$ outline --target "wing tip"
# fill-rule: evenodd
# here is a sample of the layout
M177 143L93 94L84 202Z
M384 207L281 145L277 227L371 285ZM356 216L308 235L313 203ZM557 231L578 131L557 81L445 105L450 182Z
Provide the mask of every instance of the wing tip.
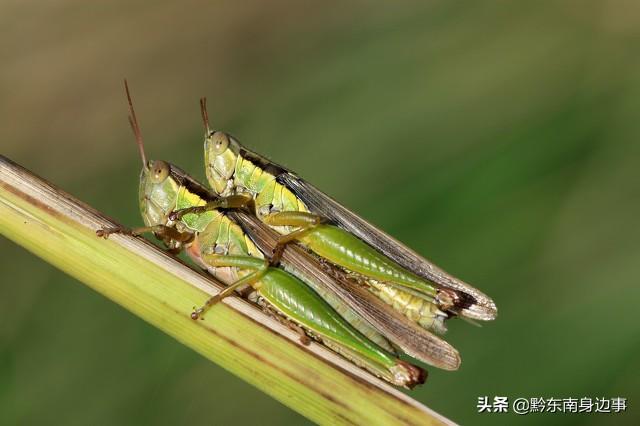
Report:
M446 362L442 363L442 365L437 365L442 369L448 371L454 371L458 370L460 366L462 361L459 353L456 349L452 348L454 350L450 353L448 353L446 359L445 357Z
M497 308L493 302L488 306L479 304L475 304L464 308L460 310L460 315L470 319L485 321L491 321L496 319L498 314Z

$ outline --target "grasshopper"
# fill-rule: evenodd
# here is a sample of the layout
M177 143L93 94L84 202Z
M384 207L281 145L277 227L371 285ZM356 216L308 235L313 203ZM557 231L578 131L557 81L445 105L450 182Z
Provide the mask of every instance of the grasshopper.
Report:
M239 225L220 209L210 208L199 214L185 214L177 222L170 218L171 212L180 209L208 205L215 199L210 192L176 166L164 161L148 161L145 156L140 130L125 81L130 110L130 121L135 134L143 165L139 189L140 211L146 226L132 229L114 228L101 230L96 233L105 238L114 233L133 235L151 232L174 253L184 250L198 264L229 285L225 289L208 300L205 305L192 313L192 319L198 319L207 308L244 287L250 290L251 299L273 314L370 372L397 386L412 387L423 382L426 374L422 369L399 359L394 349L385 338L365 321L360 321L371 329L368 336L357 330L336 311L343 307L338 301L335 309L297 277L280 268L271 266L262 253ZM452 359L439 362L453 368L459 364L457 352L442 340L442 345L431 353L448 353ZM232 198L219 201L226 207L236 208ZM273 233L265 225L263 231Z
M431 321L432 315L458 315L473 320L493 320L498 312L493 301L483 293L440 269L395 239L364 220L292 172L245 148L230 134L210 129L205 97L201 101L201 111L205 129L205 163L207 179L214 192L221 197L245 197L257 217L281 234L273 256L275 263L288 242L297 241L312 252L351 273L370 290L414 321L431 330L442 332L441 321ZM174 212L171 217L177 219L188 213L207 211L207 205Z

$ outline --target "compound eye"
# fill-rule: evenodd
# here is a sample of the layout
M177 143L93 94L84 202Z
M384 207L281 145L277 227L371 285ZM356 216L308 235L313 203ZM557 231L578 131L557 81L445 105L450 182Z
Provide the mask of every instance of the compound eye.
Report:
M221 132L214 132L210 137L210 141L212 149L216 155L220 155L226 151L229 145L229 137L225 133Z
M162 183L169 175L170 170L169 165L165 162L161 160L156 160L151 162L150 167L150 179L152 183Z

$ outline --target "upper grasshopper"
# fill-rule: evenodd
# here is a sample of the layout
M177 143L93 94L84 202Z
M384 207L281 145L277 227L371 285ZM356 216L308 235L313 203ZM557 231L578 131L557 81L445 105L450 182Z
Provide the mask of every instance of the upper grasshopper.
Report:
M493 320L498 312L493 301L480 291L443 271L392 237L375 227L292 172L245 148L230 134L210 129L205 99L201 99L201 110L205 127L204 153L207 179L216 194L223 198L230 197L236 201L244 196L258 218L282 234L275 255L276 260L285 244L295 240L314 253L360 278L368 288L404 312L410 319L420 322L423 311L410 308L423 300L431 302L428 306L439 307L438 311L477 320ZM206 207L175 212L174 219L192 211L205 211ZM439 331L432 321L428 321L427 328Z

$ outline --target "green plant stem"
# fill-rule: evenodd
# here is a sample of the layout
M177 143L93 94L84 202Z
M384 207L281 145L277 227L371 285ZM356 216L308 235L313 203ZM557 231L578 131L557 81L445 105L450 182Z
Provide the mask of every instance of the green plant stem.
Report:
M326 424L451 424L448 420L315 343L303 347L298 340L298 335L250 304L236 297L229 298L212 309L202 321L194 321L188 317L193 307L201 304L206 297L219 291L222 285L188 267L141 238L113 235L107 240L96 237L95 230L117 225L98 212L0 155L0 233L162 330L179 341L315 422Z

